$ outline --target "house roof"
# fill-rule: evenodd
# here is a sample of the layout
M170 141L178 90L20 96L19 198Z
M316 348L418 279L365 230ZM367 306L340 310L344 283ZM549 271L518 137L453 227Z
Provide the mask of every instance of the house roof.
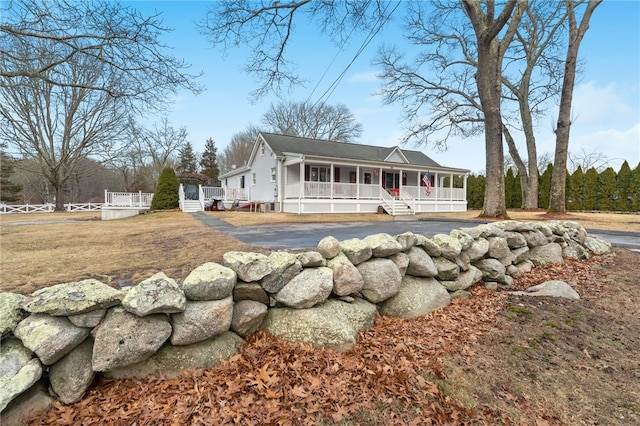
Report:
M397 147L385 147L305 138L269 133L261 133L264 140L278 157L286 156L286 153L296 153L308 156L316 156L332 158L382 162L401 162L391 160L393 152L400 153L400 158L404 157L408 163L402 161L401 163L418 166L433 167L443 167L421 152L413 150L404 150Z

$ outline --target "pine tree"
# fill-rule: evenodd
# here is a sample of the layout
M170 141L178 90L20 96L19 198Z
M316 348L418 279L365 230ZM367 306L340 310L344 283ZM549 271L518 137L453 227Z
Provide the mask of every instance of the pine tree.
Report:
M616 202L616 210L621 211L631 211L632 207L630 190L633 176L631 169L627 161L625 160L620 169L616 177L617 183L618 196Z
M197 160L196 155L190 142L186 142L181 148L179 152L179 158L178 173L197 173Z
M179 206L179 182L173 169L169 167L163 168L163 170L158 181L158 183L153 196L151 207L152 210L163 210L175 208Z
M630 212L636 212L640 211L640 162L632 172L631 183L630 181L629 192L630 202L631 208Z
M4 151L0 150L0 201L8 202L12 202L20 200L19 194L22 189L22 185L20 185L11 181L11 175L13 175L13 159L7 154Z
M596 195L597 199L596 208L602 211L614 211L617 203L616 172L610 166L598 175L598 183L596 189Z
M220 171L217 162L217 147L215 146L215 142L212 138L208 138L205 144L205 148L200 161L200 166L201 170L200 173L207 176L211 179L211 183L215 184L219 184L218 176Z
M543 209L549 209L549 203L551 184L551 180L553 172L553 164L549 163L547 167L540 177L539 182L539 207Z
M515 195L520 192L519 183L516 179L512 168L510 167L507 172L505 176L505 202L506 208L516 208L521 206L516 205Z
M582 210L594 210L597 205L597 195L598 173L594 167L590 167L586 172L583 177L582 196Z
M486 178L481 175L476 176L472 174L468 177L467 182L467 197L468 209L482 209L483 205L485 188Z
M582 191L584 174L581 167L579 165L578 167L571 176L569 186L567 192L567 208L570 210L578 210L582 209Z

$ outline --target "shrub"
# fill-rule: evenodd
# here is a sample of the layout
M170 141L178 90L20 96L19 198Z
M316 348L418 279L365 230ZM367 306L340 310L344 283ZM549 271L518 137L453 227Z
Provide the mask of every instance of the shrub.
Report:
M152 201L151 208L153 210L163 210L176 208L179 204L179 197L178 193L179 189L179 183L173 169L169 167L163 168L163 170L159 178Z

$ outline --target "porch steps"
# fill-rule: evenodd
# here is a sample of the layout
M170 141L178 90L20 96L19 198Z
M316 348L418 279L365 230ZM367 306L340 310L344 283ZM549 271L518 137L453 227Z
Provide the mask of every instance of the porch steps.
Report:
M199 200L184 200L182 207L182 211L185 212L189 212L187 213L202 211L202 208L200 203Z
M382 206L387 213L391 215L398 216L404 216L413 215L414 213L410 206L401 200L394 200L390 202L383 200Z

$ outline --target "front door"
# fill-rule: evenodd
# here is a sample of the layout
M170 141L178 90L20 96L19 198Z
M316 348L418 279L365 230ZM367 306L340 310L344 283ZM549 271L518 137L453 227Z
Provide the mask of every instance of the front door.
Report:
M386 172L385 175L385 184L384 188L387 189L391 189L395 188L396 189L400 187L400 173Z

